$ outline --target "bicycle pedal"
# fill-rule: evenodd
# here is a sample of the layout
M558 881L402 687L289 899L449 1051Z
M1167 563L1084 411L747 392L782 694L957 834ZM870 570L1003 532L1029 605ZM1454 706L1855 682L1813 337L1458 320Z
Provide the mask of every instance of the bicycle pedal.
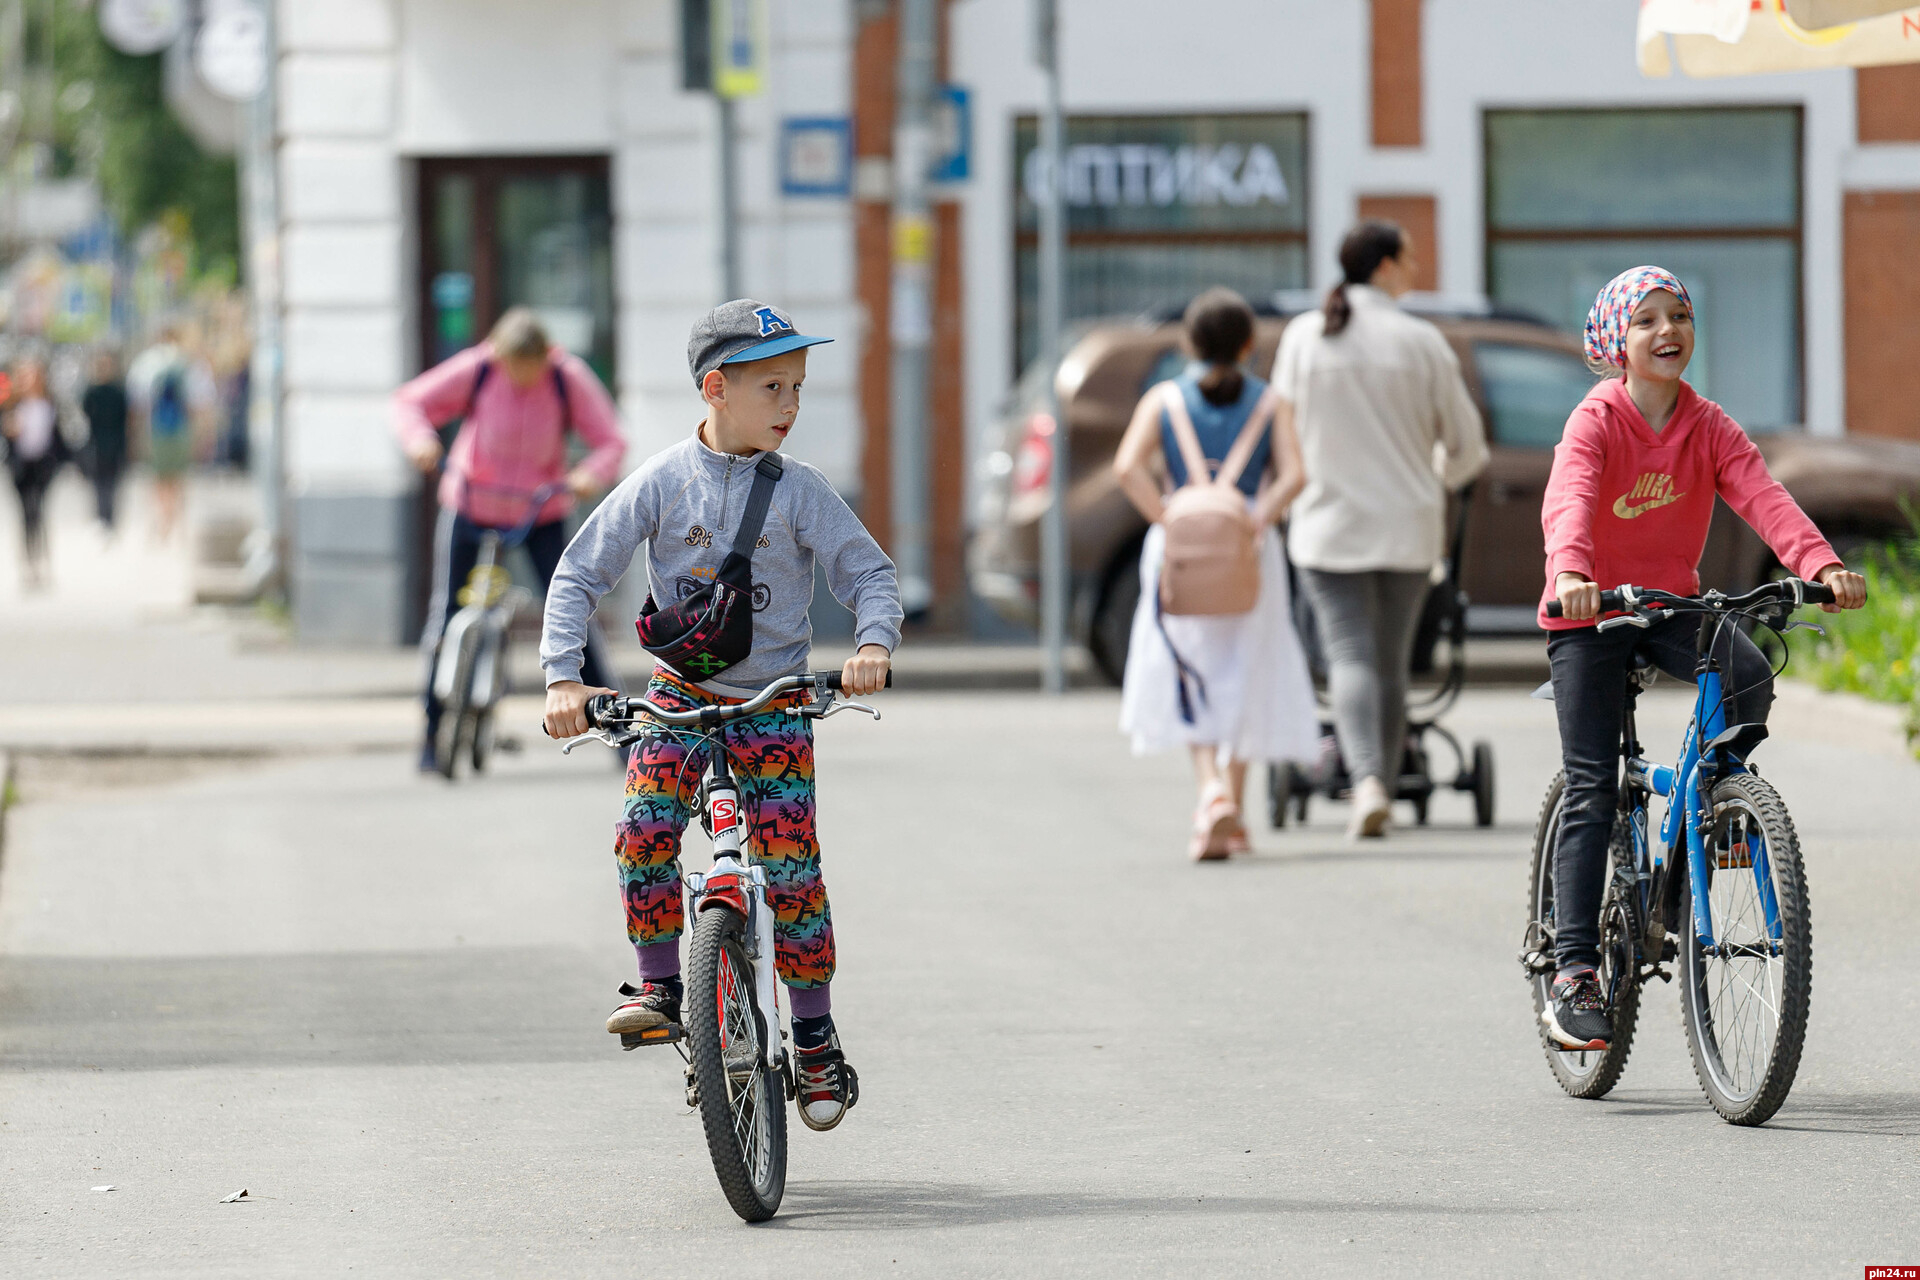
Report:
M684 1026L676 1023L669 1023L635 1032L623 1032L620 1037L622 1049L629 1051L644 1045L661 1044L671 1044L685 1039Z

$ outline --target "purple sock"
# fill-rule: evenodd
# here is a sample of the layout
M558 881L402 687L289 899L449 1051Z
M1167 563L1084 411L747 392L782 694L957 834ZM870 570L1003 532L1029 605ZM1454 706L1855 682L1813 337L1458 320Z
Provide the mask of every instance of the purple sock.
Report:
M663 979L677 976L681 969L677 938L657 943L636 945L639 973L644 980Z
M825 1017L831 1010L830 983L813 988L802 988L788 987L791 1014L795 1019Z

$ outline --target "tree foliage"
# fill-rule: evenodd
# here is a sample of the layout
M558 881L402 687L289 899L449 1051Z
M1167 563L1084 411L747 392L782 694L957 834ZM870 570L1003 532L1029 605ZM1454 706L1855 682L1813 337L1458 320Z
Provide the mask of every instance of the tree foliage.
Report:
M101 37L91 9L61 2L53 47L60 90L82 83L92 87L84 106L71 113L76 131L97 138L96 175L107 206L124 234L164 219L183 228L193 248L196 274L232 275L240 261L239 202L235 160L203 151L165 103L162 54L134 57L118 52Z

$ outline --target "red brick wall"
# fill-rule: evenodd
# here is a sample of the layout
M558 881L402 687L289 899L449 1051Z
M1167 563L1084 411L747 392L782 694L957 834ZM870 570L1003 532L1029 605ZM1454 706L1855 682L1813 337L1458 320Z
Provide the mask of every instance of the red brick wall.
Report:
M1414 289L1437 292L1439 276L1439 248L1437 240L1437 202L1435 197L1423 195L1362 195L1357 203L1359 219L1380 219L1395 222L1410 235L1416 266Z
M961 207L951 201L935 205L934 315L930 383L932 494L932 565L936 623L959 623L964 581L964 496L965 454L962 235ZM861 470L863 490L861 517L884 546L891 543L890 369L891 207L883 200L859 200L856 204L856 291L867 318L858 382L864 430ZM891 157L898 31L896 15L890 11L862 25L856 38L854 74L854 145L855 157ZM943 2L939 29L942 35L941 64L945 65L946 6Z
M1846 193L1844 211L1844 270L1847 431L1854 433L1920 440L1920 360L1916 360L1916 335L1920 335L1920 191L1855 191Z
M1920 63L1862 68L1856 71L1857 137L1860 142L1920 142Z
M1371 0L1371 137L1374 147L1422 146L1422 58L1421 22L1422 0Z

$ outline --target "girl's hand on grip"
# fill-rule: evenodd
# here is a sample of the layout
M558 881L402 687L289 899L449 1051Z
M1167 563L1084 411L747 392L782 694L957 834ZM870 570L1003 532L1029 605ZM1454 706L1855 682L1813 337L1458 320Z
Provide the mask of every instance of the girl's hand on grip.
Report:
M1565 619L1578 621L1593 619L1599 614L1601 589L1597 584L1575 573L1563 572L1556 578L1556 591Z
M1822 610L1828 612L1838 612L1844 609L1857 609L1863 607L1866 599L1866 585L1862 575L1849 571L1841 564L1834 564L1820 571L1814 580L1834 591L1835 603L1821 605Z

